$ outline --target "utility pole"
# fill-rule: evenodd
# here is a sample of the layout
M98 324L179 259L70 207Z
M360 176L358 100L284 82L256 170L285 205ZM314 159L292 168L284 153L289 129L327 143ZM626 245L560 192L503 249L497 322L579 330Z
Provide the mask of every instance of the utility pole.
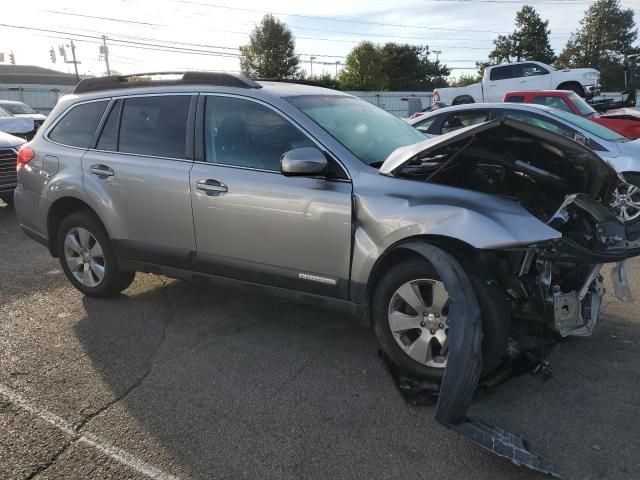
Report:
M434 53L436 56L436 62L438 62L439 56L442 52L441 50L432 50L431 53Z
M72 39L71 41L70 39L70 47L72 55L72 62L74 66L76 79L78 82L80 81L79 76L77 64L78 64L77 59L76 61L75 46Z
M336 78L338 75L338 67L340 63L340 61L336 61L335 64L335 70L336 74L335 72Z
M106 43L106 35L102 35L103 44L100 48L100 52L104 57L105 62L106 66L107 75L110 76L111 74L109 62L109 58L108 47Z
M316 58L315 56L310 56L310 77L313 77L313 60L317 59Z

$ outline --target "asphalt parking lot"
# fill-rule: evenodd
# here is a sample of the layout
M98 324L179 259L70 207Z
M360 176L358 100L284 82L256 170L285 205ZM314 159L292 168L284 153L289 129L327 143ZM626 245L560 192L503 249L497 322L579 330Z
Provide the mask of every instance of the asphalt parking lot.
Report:
M270 478L536 479L544 477L489 454L433 421L434 407L411 407L403 400L377 355L377 346L373 333L349 318L328 310L283 302L246 289L222 289L138 273L134 283L121 297L107 301L85 298L67 283L56 259L21 233L13 210L0 204L0 479L151 478L161 479ZM471 414L526 437L538 451L554 462L565 479L640 479L640 308L606 296L605 317L594 337L563 342L551 358L554 375L548 382L528 374L514 379L475 401ZM640 287L639 261L631 264L631 282Z

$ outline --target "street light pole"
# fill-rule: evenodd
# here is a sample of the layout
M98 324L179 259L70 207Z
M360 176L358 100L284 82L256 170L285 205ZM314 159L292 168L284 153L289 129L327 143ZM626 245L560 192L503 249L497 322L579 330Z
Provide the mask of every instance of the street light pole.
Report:
M103 45L103 53L106 66L107 75L110 76L111 74L109 62L109 58L108 47L106 43L106 35L102 35Z
M316 58L315 56L310 56L310 76L313 77L313 60L317 59Z
M336 69L336 73L335 74L337 78L338 75L338 67L340 63L340 61L336 61L335 64Z
M72 57L74 66L76 79L78 82L80 81L79 76L76 57L75 50L75 46L72 39L71 41L70 39L70 48L72 53Z

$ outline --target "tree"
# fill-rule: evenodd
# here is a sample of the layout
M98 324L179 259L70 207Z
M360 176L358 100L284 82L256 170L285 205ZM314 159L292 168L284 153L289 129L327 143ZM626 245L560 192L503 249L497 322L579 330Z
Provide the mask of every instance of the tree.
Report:
M345 65L339 76L339 81L342 88L346 90L383 90L386 86L386 78L383 72L382 59L382 52L377 46L368 41L363 41L351 50L345 61Z
M295 38L285 23L268 14L262 18L260 24L256 26L250 35L249 45L241 46L241 71L243 75L253 78L264 78L273 79L294 78L299 75L299 60L295 52Z
M383 71L386 78L387 88L392 91L421 90L429 90L446 85L446 77L450 74L450 70L444 65L437 61L433 62L428 59L428 51L427 47L414 46L406 44L398 44L390 42L381 47Z
M405 44L388 43L382 46L366 41L356 46L349 54L339 78L341 88L348 90L389 90L393 91L412 90L428 90L447 85L446 78L451 71L446 66L437 61L433 62L429 60L427 48Z
M595 68L601 72L601 83L609 89L623 89L624 80L623 75L624 55L635 51L633 44L637 38L637 31L635 27L633 9L623 9L619 0L598 0L587 9L578 29L571 36L557 61L557 66L574 68L585 67Z
M517 12L515 20L516 28L512 34L506 35L499 35L494 41L494 50L488 55L491 63L496 64L505 60L509 62L513 60L534 60L551 64L555 59L555 55L550 45L549 40L550 31L548 27L548 20L544 22L532 6L525 5L521 10ZM484 69L484 63L478 64L479 71Z
M468 74L462 74L456 78L449 81L449 85L452 87L461 87L470 85L481 81L481 77L476 75Z
M321 86L328 88L339 90L340 86L339 78L338 77L326 72L322 73L311 76L302 75L301 77L302 80L307 80L316 83Z

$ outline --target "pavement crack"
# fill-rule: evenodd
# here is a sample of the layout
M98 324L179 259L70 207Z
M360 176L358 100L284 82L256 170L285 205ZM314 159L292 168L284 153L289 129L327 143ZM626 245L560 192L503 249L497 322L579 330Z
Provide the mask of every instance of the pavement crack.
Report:
M156 364L155 359L158 353L162 348L166 340L168 328L171 321L175 315L175 310L172 306L167 290L168 282L162 278L163 287L162 288L163 296L165 297L168 314L161 331L160 340L147 361L147 367L141 376L136 380L125 390L119 395L95 411L87 415L76 425L75 430L78 434L92 420L103 413L114 405L124 400L145 381L152 372ZM145 316L144 303L142 303L142 311L143 321Z
M80 437L80 435L76 433L69 440L65 442L63 446L57 451L44 463L37 466L24 480L30 480L35 478L44 472L50 467L55 464L59 457L67 451Z

